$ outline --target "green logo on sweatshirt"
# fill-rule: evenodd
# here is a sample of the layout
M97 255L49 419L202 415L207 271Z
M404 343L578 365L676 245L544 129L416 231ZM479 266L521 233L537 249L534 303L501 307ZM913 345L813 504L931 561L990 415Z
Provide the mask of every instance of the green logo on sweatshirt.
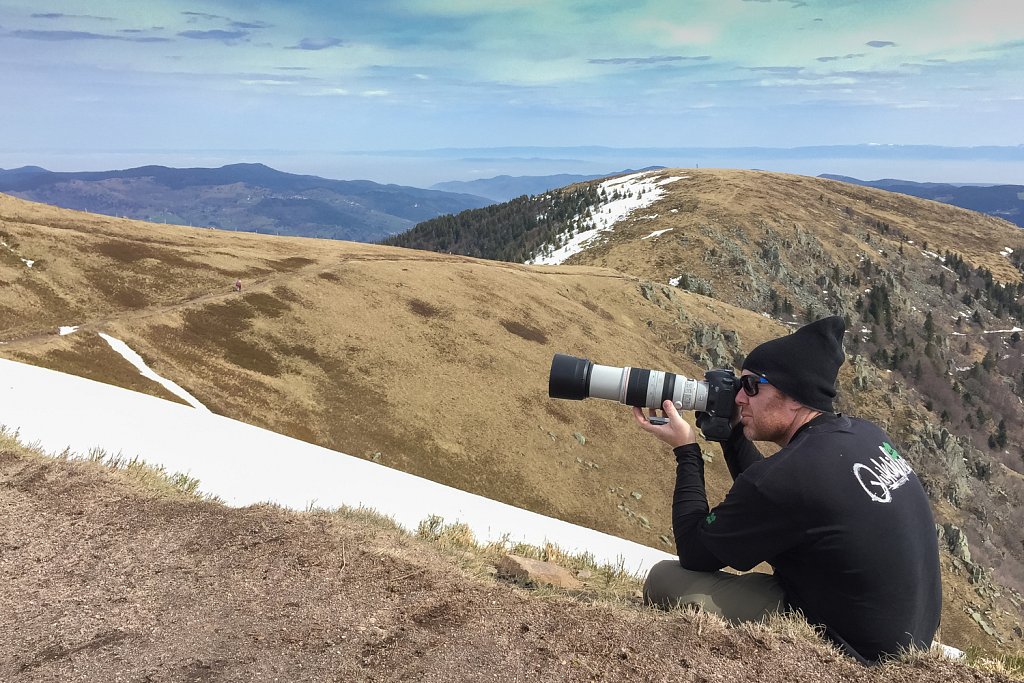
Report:
M892 460L897 461L901 459L900 455L892 445L885 441L879 448Z
M712 512L705 519L706 523L710 525L712 523L716 520L716 514Z

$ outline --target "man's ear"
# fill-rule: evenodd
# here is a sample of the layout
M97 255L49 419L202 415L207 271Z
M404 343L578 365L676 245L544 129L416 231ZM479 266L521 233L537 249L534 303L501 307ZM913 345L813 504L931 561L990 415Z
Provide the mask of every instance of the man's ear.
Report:
M794 416L804 410L811 410L786 394L782 394L784 400L783 407Z

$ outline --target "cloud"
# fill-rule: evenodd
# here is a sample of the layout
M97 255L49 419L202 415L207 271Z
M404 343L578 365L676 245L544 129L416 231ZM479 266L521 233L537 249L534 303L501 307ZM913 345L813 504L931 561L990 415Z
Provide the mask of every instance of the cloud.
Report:
M34 13L30 15L32 18L43 19L60 19L65 18L86 19L90 19L102 21L114 21L115 19L111 17L107 17L91 15L82 15L58 13Z
M780 78L764 79L758 83L763 87L804 87L813 86L817 87L826 86L848 86L858 84L858 79L847 76L805 76L801 78Z
M779 75L784 75L795 76L804 72L803 67L764 66L765 67L744 67L747 71L764 72Z
M330 38L318 39L304 38L296 45L288 47L287 49L309 50L314 51L332 48L344 45L344 40L337 38Z
M852 53L841 56L825 56L816 58L817 61L822 62L829 62L859 58L866 55L863 53Z
M875 48L881 48L892 47L896 45L896 42L888 41L875 40L864 43L868 46Z
M350 94L350 91L344 88L338 87L332 87L328 88L322 88L316 91L308 93L308 95L319 97L322 96L346 96Z
M104 40L122 41L142 43L161 42L169 42L168 38L154 37L144 37L120 36L81 31L66 31L56 30L52 31L42 30L26 30L13 30L9 35L23 39L43 41L81 41Z
M118 38L111 36L82 31L42 30L26 30L13 30L10 35L20 38L32 40L53 41L96 40L113 40Z
M158 43L173 42L170 38L154 36L142 36L138 37L117 37L117 39L140 43Z
M176 35L186 38L200 40L216 40L226 42L237 41L248 37L248 32L239 30L237 31L215 30L193 30L180 32Z
M233 28L242 29L261 29L270 28L273 26L265 22L253 22L231 21L230 24Z
M589 59L587 63L596 64L649 64L682 61L706 61L711 59L710 55L692 56L662 56L640 57L606 58L601 58Z
M314 77L298 74L293 75L285 74L245 73L240 73L235 75L240 80L249 83L291 84L320 81L320 79Z
M190 17L190 23L194 23L200 19L213 20L221 20L230 21L230 19L223 16L204 13L191 11L184 11L180 14Z
M1020 40L1016 40L997 44L980 48L976 51L985 52L1020 49L1024 48L1024 39Z

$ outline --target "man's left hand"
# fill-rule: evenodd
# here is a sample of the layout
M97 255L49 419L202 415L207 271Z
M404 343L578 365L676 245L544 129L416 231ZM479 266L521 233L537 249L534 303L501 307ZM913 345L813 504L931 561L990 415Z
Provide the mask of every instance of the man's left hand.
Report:
M667 400L663 403L663 413L668 422L662 425L652 424L641 408L632 407L633 414L637 422L643 430L653 435L673 448L688 444L696 443L696 436L693 427L683 419L671 401ZM651 408L649 417L657 417L658 410Z

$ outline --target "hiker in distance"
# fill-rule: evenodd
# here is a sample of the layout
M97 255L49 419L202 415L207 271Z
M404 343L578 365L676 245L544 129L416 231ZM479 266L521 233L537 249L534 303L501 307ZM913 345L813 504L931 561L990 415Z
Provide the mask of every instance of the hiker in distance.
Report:
M844 359L842 344L845 326L840 316L815 321L786 336L758 345L743 362L732 433L722 445L726 463L735 482L722 503L709 511L704 482L704 463L693 429L667 400L662 407L668 424L651 424L640 407L632 410L641 428L672 447L677 462L672 521L679 560L661 561L650 570L645 586L645 600L664 608L693 603L734 623L759 620L774 612L798 611L848 654L867 665L910 648L929 649L940 620L941 589L937 542L931 508L920 481L885 432L871 422L832 412L836 378ZM772 456L764 458L751 441L771 441L783 448ZM748 572L762 561L772 565L774 575ZM725 566L749 573L733 574L720 571Z

